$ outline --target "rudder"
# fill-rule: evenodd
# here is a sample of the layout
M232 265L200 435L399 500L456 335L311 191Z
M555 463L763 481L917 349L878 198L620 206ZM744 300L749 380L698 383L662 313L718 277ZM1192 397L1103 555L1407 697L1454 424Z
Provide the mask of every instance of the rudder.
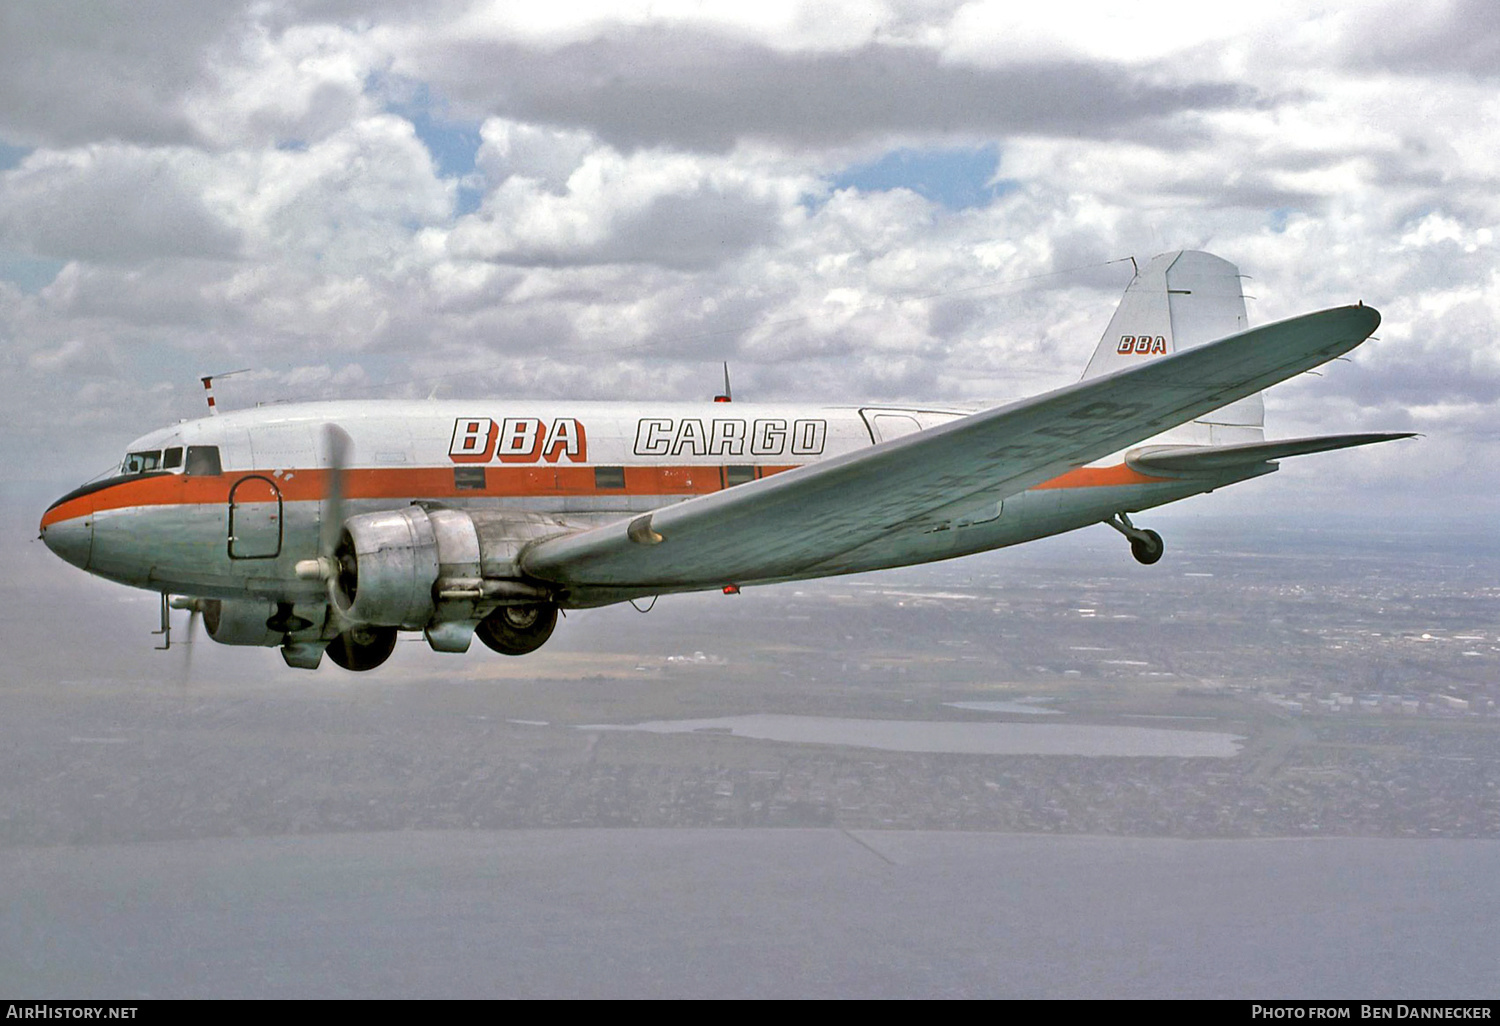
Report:
M1174 251L1154 257L1131 281L1083 375L1084 380L1120 370L1247 330L1249 326L1238 268L1230 262L1202 251ZM1192 433L1201 444L1222 444L1263 439L1264 403L1259 392L1206 415L1193 422Z

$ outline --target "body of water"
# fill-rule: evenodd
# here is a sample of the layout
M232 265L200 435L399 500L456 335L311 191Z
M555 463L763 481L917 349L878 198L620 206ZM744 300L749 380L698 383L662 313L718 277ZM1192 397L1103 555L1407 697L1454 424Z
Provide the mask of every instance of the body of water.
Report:
M626 725L598 724L579 726L582 730L639 731L658 733L718 732L744 737L791 743L826 744L891 751L999 755L1233 757L1239 753L1242 738L1228 733L1128 726L1049 723L915 721L862 719L774 714L753 714L707 719L652 721Z

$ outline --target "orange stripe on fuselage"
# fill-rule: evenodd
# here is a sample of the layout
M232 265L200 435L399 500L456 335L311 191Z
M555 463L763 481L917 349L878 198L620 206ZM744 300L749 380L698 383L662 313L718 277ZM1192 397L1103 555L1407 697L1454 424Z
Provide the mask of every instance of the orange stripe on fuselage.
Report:
M598 488L593 466L486 466L485 488L458 488L453 467L352 469L345 473L345 497L352 500L428 498L437 499L635 495L699 495L725 488L720 466L624 466L624 488ZM318 501L326 496L329 472L322 469L287 471L278 476L266 471L229 471L217 476L167 475L124 481L68 501L45 512L41 527L102 511L134 507L227 504L231 489L246 477L265 477L275 482L285 502ZM1079 468L1036 486L1040 489L1119 486L1168 480L1141 474L1123 465L1100 468ZM785 465L758 468L761 477L793 468Z
M698 495L724 489L724 468L717 466L624 466L624 487L598 487L594 466L557 466L541 464L522 466L485 466L484 488L458 487L453 467L349 469L345 475L345 497L352 500L428 498L439 499L637 495ZM41 527L101 511L148 506L202 505L228 504L230 491L245 478L262 478L275 482L285 502L320 501L327 495L329 472L323 469L285 471L278 475L264 470L229 471L217 476L162 475L125 480L56 505L43 515ZM789 465L757 467L759 476L766 476L793 468Z
M1161 482L1173 479L1145 475L1123 464L1104 467L1084 467L1073 470L1035 486L1037 490L1120 486Z

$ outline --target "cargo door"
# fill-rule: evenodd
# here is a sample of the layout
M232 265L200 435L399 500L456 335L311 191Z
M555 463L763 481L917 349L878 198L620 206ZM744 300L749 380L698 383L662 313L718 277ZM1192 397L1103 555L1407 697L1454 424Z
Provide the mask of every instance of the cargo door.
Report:
M228 552L232 559L259 559L274 558L280 554L282 541L283 505L280 490L272 479L258 475L243 477L232 487L229 498L228 535Z

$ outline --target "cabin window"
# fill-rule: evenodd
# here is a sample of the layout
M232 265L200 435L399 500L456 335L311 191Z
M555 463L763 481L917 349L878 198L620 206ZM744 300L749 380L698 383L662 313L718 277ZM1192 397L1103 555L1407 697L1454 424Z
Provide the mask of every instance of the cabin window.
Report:
M624 468L620 466L598 466L594 471L596 489L605 490L605 489L614 490L625 489L625 475Z
M461 490L482 490L486 488L486 468L482 466L473 466L469 467L455 467L454 472L454 480L455 488Z
M751 481L755 479L755 466L732 465L725 468L725 477L726 487L731 487Z
M144 451L128 453L121 466L121 474L126 476L146 473L159 469L161 462L161 451Z
M218 446L188 446L186 450L186 459L185 472L190 475L209 476L222 474L222 466Z
M180 446L166 449L163 454L162 469L167 470L175 470L181 467L183 455L183 450Z

